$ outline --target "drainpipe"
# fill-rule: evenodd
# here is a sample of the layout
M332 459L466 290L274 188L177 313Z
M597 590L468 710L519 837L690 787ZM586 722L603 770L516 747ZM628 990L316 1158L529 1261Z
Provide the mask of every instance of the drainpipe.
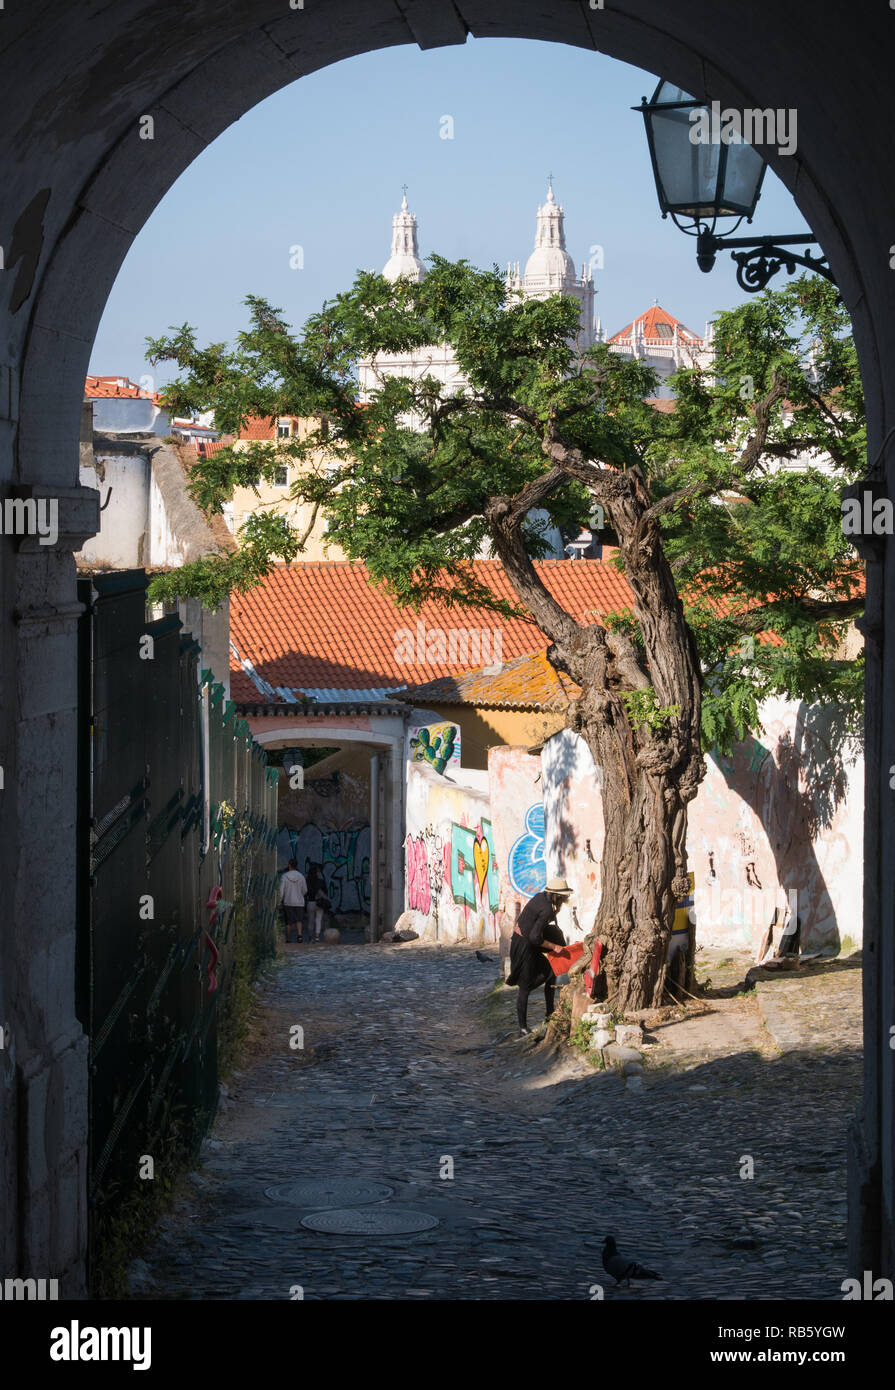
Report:
M379 798L380 758L379 754L372 754L370 760L370 940L375 943L379 938L379 864L380 860L379 843Z

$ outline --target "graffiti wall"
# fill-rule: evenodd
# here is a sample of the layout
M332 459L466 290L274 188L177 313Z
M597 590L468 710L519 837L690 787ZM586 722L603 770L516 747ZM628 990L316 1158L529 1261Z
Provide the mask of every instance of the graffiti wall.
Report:
M459 767L461 760L461 730L459 725L448 721L442 721L426 725L412 726L408 729L408 756L412 761L426 763L441 774L448 768L454 769Z
M857 944L862 938L863 814L863 760L859 748L843 738L836 710L829 706L805 706L777 700L765 704L762 734L737 746L732 756L708 755L707 775L689 815L688 857L696 878L695 901L698 940L707 944L730 944L756 951L777 907L789 907L801 920L801 949L833 954L847 935Z
M500 875L488 795L478 788L447 780L425 764L408 762L408 780L405 848L406 908L412 915L414 928L426 940L496 942L499 929Z
M370 904L370 827L368 822L350 821L342 826L307 823L299 829L281 827L278 839L278 855L284 863L294 856L301 872L306 873L311 864L321 865L333 914L368 913Z
M574 890L573 898L562 908L557 920L569 941L581 940L592 927L596 917L601 892L600 863L604 833L604 822L598 772L584 740L571 730L563 730L545 742L541 755L547 876L564 876Z
M530 897L543 888L547 878L545 847L544 811L541 790L541 760L518 747L497 746L490 749L488 755L489 787L496 853L500 866L507 866L500 873L501 917L501 934L506 944L521 910Z
M801 943L803 951L834 953L845 936L861 941L863 762L859 749L842 738L835 709L772 700L764 706L761 736L738 745L731 756L707 755L707 775L689 812L688 865L695 877L694 905L698 942L756 951L777 907L790 909L802 920ZM571 940L590 928L599 905L603 822L598 772L582 739L565 730L546 742L541 755L544 816L544 851L547 875L563 874L576 892L562 927ZM504 751L521 759L528 756L520 749Z
M304 874L312 863L321 866L333 914L368 913L370 905L370 848L368 755L349 752L341 764L316 775L313 768L307 771L303 788L290 789L287 777L280 777L278 863L281 870L293 856Z

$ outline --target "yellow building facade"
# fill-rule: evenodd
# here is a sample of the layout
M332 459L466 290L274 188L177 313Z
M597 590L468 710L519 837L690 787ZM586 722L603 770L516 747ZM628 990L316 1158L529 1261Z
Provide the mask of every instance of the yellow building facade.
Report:
M323 447L300 462L284 453L274 483L260 478L255 487L237 487L224 514L232 533L237 534L249 516L265 509L282 513L305 540L300 559L305 562L346 560L345 553L329 532L327 520L319 514L314 519L313 504L290 496L292 485L302 473L324 474L339 465L337 459ZM319 418L280 417L272 420L251 419L233 446L239 452L259 443L267 443L273 451L295 439L303 440L326 423Z

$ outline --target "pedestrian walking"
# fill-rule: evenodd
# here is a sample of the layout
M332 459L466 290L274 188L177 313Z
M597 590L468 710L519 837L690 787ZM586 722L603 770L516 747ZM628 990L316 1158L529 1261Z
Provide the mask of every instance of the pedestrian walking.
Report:
M542 891L533 896L522 910L513 931L510 949L510 971L505 982L511 986L518 986L517 1015L520 1035L528 1035L527 1009L530 992L543 984L545 993L545 1019L549 1019L554 1010L554 974L547 956L563 948L566 943L562 932L556 922L556 912L572 892L565 879L557 877L549 880Z
M304 875L297 869L297 861L292 858L281 878L280 891L280 899L285 915L285 937L288 945L291 934L291 928L295 926L297 933L297 943L302 944L302 922L307 893L307 882Z
M310 865L307 878L307 909L309 941L320 941L322 928L324 905L329 903L326 893L326 885L321 865L315 863Z

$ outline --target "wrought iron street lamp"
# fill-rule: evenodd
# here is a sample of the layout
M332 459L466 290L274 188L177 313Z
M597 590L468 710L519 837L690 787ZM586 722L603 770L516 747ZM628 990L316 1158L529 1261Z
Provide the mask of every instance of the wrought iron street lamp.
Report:
M679 229L697 238L697 264L706 273L713 268L718 250L730 248L737 267L737 281L744 291L760 291L783 266L791 275L798 264L833 280L833 276L823 257L788 249L795 246L817 244L817 239L809 235L768 236L755 238L729 236L745 220L750 223L759 198L766 165L759 152L729 125L722 129L716 111L667 81L661 81L649 102L645 96L637 109L643 114L662 217L670 215ZM737 218L727 233L715 231L720 219Z

